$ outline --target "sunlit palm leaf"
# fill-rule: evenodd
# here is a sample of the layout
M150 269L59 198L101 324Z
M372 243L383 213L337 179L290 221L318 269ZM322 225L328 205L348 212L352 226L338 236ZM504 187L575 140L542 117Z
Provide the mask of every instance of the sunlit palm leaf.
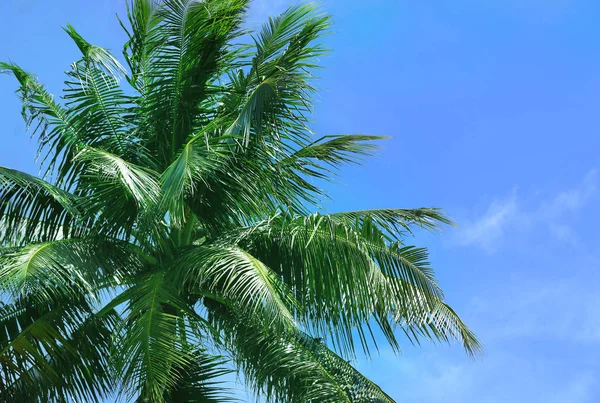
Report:
M383 231L372 225L346 225L339 217L316 214L308 217L295 217L287 215L280 215L249 228L239 236L239 242L274 269L291 289L295 290L295 297L304 305L314 307L307 311L308 319L319 334L330 334L334 339L334 344L346 352L352 352L354 344L354 332L357 331L364 349L368 350L364 325L375 315L394 315L399 308L389 296L396 294L410 302L413 298L411 287L418 287L425 299L440 299L442 295L427 261L426 250L387 243ZM388 276L404 280L405 288L396 287L394 283L386 281Z
M67 296L75 299L81 296L96 298L101 287L124 276L135 274L143 266L134 250L124 243L113 243L92 238L84 239L71 238L7 249L0 254L0 287L4 293L11 293L14 298L24 297L45 303Z
M207 293L229 301L234 305L258 322L262 322L265 327L285 329L295 327L295 322L291 308L298 308L288 289L281 282L276 273L249 253L241 249L221 246L199 246L189 251L182 257L180 265L184 273L181 280L190 284L192 291L200 294Z

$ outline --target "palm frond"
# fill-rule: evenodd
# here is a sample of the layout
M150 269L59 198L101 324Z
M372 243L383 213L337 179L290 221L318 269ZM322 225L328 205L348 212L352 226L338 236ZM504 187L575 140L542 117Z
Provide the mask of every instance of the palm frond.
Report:
M307 3L290 7L277 17L271 18L263 25L261 30L254 38L257 49L253 64L258 72L258 76L265 76L264 71L271 71L277 65L284 67L294 66L298 68L307 67L294 63L303 62L308 58L312 59L323 54L323 50L320 45L312 49L302 49L301 43L306 46L323 34L330 26L329 16L317 12L318 6L314 3ZM291 64L280 64L284 61Z
M281 130L280 134L297 141L307 138L301 133L306 130L307 115L312 109L311 95L314 90L310 83L313 78L311 71L318 68L316 61L319 57L325 54L325 50L318 41L328 30L330 26L330 20L328 15L318 13L315 4L310 3L298 6L292 6L278 17L268 21L255 39L257 50L256 56L252 61L252 68L248 75L250 82L250 88L265 80L275 78L281 83L278 87L278 102L273 104L279 106L272 111L277 120L274 122L287 130Z
M294 295L301 305L313 307L307 313L306 322L309 327L313 325L315 333L331 335L335 347L346 354L353 352L357 333L364 351L368 353L368 339L371 333L368 324L373 318L377 318L392 347L398 348L397 340L389 329L387 317L407 310L407 304L414 300L415 288L427 302L437 301L444 297L427 262L427 250L387 242L383 231L372 225L346 225L339 217L315 214L307 217L295 217L287 215L276 216L239 234L236 241L276 271L289 288L294 290ZM403 280L403 287L398 287L396 282L387 278Z
M147 163L151 163L152 159L134 135L135 131L128 118L132 103L131 97L127 96L119 84L118 79L104 69L97 67L97 63L84 54L81 60L73 64L71 70L67 72L69 78L66 82L64 99L68 108L73 115L73 121L84 135L84 143L89 146L101 147L106 150L137 162L142 159Z
M328 16L315 14L315 6L311 4L301 6L291 7L278 17L270 20L255 38L256 55L250 62L250 71L246 74L241 70L230 77L233 93L222 100L222 113L229 114L233 113L237 116L227 132L241 135L244 147L249 145L251 134L255 136L254 145L261 145L263 141L271 142L272 146L287 147L294 145L305 145L309 136L306 115L311 109L311 94L313 90L310 84L312 77L309 71L318 66L311 62L324 53L320 45L315 43L327 30L329 26Z
M76 157L77 160L87 163L87 167L86 174L93 177L92 185L97 187L96 191L94 195L98 197L102 197L102 191L112 192L112 188L116 187L120 189L125 193L126 197L133 199L139 207L146 208L157 205L160 197L160 187L158 183L158 174L150 169L143 166L138 166L125 160L118 156L102 150L89 147L82 150Z
M84 144L85 136L80 130L76 117L66 108L55 101L53 96L47 92L35 77L15 64L5 63L0 63L0 73L11 73L16 77L20 84L18 91L22 104L22 114L28 128L35 123L32 135L37 135L39 139L38 155L44 161L51 160L46 164L45 175L57 168L56 176L57 183L68 182L67 178L73 175L73 167L71 161Z
M229 301L251 318L266 327L284 329L294 328L296 324L291 309L298 307L289 290L281 282L276 273L249 253L239 248L216 246L199 246L192 249L183 256L179 264L181 268L180 281L190 284L192 292L200 295L205 294Z
M453 226L454 224L450 218L445 215L441 209L435 208L399 209L375 209L344 212L335 213L330 215L334 219L343 221L352 224L353 220L359 226L365 225L365 221L370 221L379 227L394 240L400 240L402 236L405 232L412 233L412 227L417 227L428 230L435 230L439 229L441 224Z
M228 389L223 380L223 376L231 373L231 370L227 369L226 360L222 357L213 355L206 351L196 350L190 354L191 358L189 366L180 370L184 375L179 382L170 393L165 393L164 402L169 403L193 403L197 402L208 403L234 402L238 401L232 397L232 391Z
M82 297L97 298L99 291L105 283L110 282L112 278L117 278L134 274L141 269L142 263L126 243L102 241L93 238L81 239L71 238L7 249L0 252L0 288L3 293L10 293L14 299L25 297L45 303L64 297L77 298Z
M118 296L103 309L105 310L120 306L124 309L122 326L117 332L115 362L121 393L130 399L136 397L154 402L161 402L163 395L185 380L185 369L190 368L195 357L189 349L185 339L195 337L186 330L185 317L186 313L194 318L193 311L177 296L170 283L165 280L165 271L145 275L138 279L136 283ZM179 332L183 329L185 337Z
M210 132L217 129L217 122L205 126L202 131L194 135L183 147L179 154L161 175L162 201L164 207L174 225L179 226L185 222L185 216L184 212L187 200L195 196L202 191L213 191L210 184L214 179L219 177L219 171L225 170L229 165L230 159L230 152L227 144L222 141L227 137L209 137Z
M237 311L232 307L212 299L206 298L204 304L208 310L209 321L222 335L217 341L229 354L238 371L243 375L248 388L267 402L349 402L342 392L323 371L318 362L307 358L307 356L302 350L297 348L291 333L273 332L266 328L253 326L253 322L244 317L242 312Z
M403 313L398 312L394 319L396 324L402 329L410 341L414 343L420 343L421 338L434 342L438 341L449 342L452 340L458 340L466 351L472 358L483 352L483 348L479 340L454 311L451 307L441 300L437 300L432 303L428 303L418 308L411 307L413 310L407 310ZM421 296L417 294L414 299L418 300Z
M350 402L361 403L395 403L395 401L373 382L358 371L347 361L325 346L320 339L313 338L306 334L301 333L296 335L295 342L300 346L316 361L321 365L322 371L328 374L329 376L345 394Z
M281 160L279 164L286 167L300 168L300 172L306 175L324 179L332 172L325 167L329 166L338 167L346 163L358 163L361 157L369 156L378 148L372 141L383 140L387 137L379 136L357 135L329 135L320 138L296 151L291 155Z
M151 169L131 163L118 156L104 150L90 147L86 147L75 157L76 161L81 162L85 167L76 190L85 197L83 205L87 214L95 217L99 227L108 234L122 237L126 239L136 225L146 225L155 226L159 224L160 216L158 207L160 203L160 188L158 174Z
M68 25L64 28L67 33L73 40L82 53L86 61L94 66L103 70L116 79L119 79L125 73L125 69L119 62L108 50L95 45L93 45L86 41L75 29L71 24L66 24Z
M6 379L5 387L0 393L2 400L8 402L22 402L26 401L47 402L60 402L74 400L90 402L102 402L112 390L112 374L109 361L111 341L114 330L119 319L117 313L113 312L101 318L90 315L67 336L56 349L46 352L43 358L43 363L37 362L22 372L18 372L18 379ZM27 315L25 310L22 315Z
M150 140L150 147L156 150L165 164L169 164L174 156L192 132L195 117L199 112L198 107L202 100L207 97L207 85L218 78L222 73L222 62L229 51L229 42L241 33L240 26L247 4L246 0L223 1L165 0L159 5L161 45L144 49L153 51L145 57L148 62L148 75L151 79L146 87L146 98L142 107L151 109L155 132Z
M0 392L3 401L46 401L57 402L69 400L65 397L85 397L92 401L98 401L110 388L111 371L108 364L108 352L111 333L118 318L113 311L101 319L94 317L92 304L86 298L56 298L50 302L40 302L36 299L26 297L14 300L11 304L0 306L0 375L3 386Z
M162 18L159 5L156 0L133 0L127 2L127 16L131 28L129 29L120 21L123 28L128 36L128 40L124 46L123 53L131 71L131 77L127 77L130 84L139 91L141 95L146 95L146 87L150 81L149 72L151 55L162 45L162 33L158 28Z
M230 354L252 391L267 402L360 402L370 402L393 403L393 399L388 396L376 385L357 371L351 365L325 346L320 339L315 339L300 331L278 332L272 329L256 328L243 315L243 311L236 311L234 307L211 300L205 303L209 311L209 319L224 335L221 341Z
M0 244L21 245L25 242L39 242L55 240L73 233L77 234L78 225L81 225L81 211L78 205L80 201L77 197L41 179L25 173L0 166Z
M241 146L244 148L249 146L251 134L254 131L259 137L264 124L263 118L267 109L272 104L271 100L276 97L278 84L276 78L267 78L255 87L249 94L246 101L242 104L237 117L227 129L225 133L227 135L237 137L241 139Z

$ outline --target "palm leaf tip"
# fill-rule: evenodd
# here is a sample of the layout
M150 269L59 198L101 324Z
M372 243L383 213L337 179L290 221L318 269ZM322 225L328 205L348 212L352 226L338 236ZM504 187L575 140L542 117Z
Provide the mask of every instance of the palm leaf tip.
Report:
M26 86L31 76L30 74L25 71L20 67L16 64L4 62L0 62L0 73L5 74L13 74L22 86Z
M75 43L81 52L85 59L92 63L96 64L106 71L117 80L122 75L126 74L126 70L114 56L106 49L93 45L84 39L75 29L71 24L67 24L63 29Z

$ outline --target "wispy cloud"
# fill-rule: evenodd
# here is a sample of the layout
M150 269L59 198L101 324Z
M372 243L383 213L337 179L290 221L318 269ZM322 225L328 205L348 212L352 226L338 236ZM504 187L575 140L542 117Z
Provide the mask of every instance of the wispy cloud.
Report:
M584 372L574 377L567 385L564 391L559 392L552 401L555 402L569 402L573 403L586 402L591 402L596 401L595 389L596 391L599 379L594 373Z
M463 245L473 245L492 252L520 241L527 247L510 252L506 247L502 256L489 256L488 262L499 270L473 277L473 283L460 283L470 290L468 294L479 296L456 307L484 344L484 357L473 361L424 346L422 352L407 351L399 358L387 353L372 366L365 364L359 366L398 401L418 401L451 403L472 401L492 403L509 402L589 403L597 401L600 391L597 350L600 343L600 295L596 290L599 279L600 255L582 243L577 250L568 250L567 245L576 245L586 238L583 229L579 235L574 218L590 208L598 194L598 179L596 170L591 170L575 185L551 192L547 190L534 194L516 188L486 205L482 213L466 224L464 220L456 241ZM566 247L550 249L546 243L549 236Z
M470 306L475 315L476 327L481 329L479 336L488 343L501 342L538 342L542 341L573 344L596 345L600 344L600 298L594 286L600 278L593 273L579 273L581 274L549 280L540 275L533 278L518 276L494 290L487 290L486 294L472 300ZM587 263L593 267L598 263L595 259Z
M574 188L562 192L557 195L548 201L543 201L537 212L538 218L549 219L553 219L558 218L565 213L578 210L586 205L598 191L597 176L597 170L593 169L587 173L580 185Z
M564 224L560 224L552 222L551 221L548 225L549 232L554 238L569 245L573 246L577 246L579 243L579 238L575 230L569 226Z
M456 238L457 243L461 245L476 245L491 253L496 251L502 246L506 232L528 230L543 225L552 237L572 245L577 245L578 239L576 232L569 226L559 221L565 214L581 210L598 192L597 170L593 169L587 173L580 184L545 199L539 200L535 203L533 208L526 209L518 196L516 188L506 197L493 200L484 214L471 221L467 221L458 232Z
M467 223L458 233L458 243L462 245L467 245L476 244L490 252L495 251L500 245L506 228L515 218L518 213L517 198L516 199L516 188L509 197L503 200L494 200L484 214L472 223Z
M368 376L379 381L380 386L398 401L441 403L476 402L497 403L513 402L590 403L596 401L598 386L598 377L590 369L566 368L556 368L556 361L550 356L531 360L513 351L497 349L489 351L483 358L475 361L442 358L438 350L423 349L415 353L407 353L402 357L398 357L387 351L374 364L366 363L359 365L359 369ZM561 381L556 381L559 376Z

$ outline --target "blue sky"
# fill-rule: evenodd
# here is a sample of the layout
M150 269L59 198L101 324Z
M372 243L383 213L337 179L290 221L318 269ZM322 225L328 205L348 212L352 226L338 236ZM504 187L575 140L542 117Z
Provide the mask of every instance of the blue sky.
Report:
M314 128L318 134L363 133L394 136L377 156L360 167L344 168L337 184L330 187L333 200L324 207L331 210L391 207L440 206L461 225L438 234L419 234L414 242L431 247L431 258L448 300L480 336L485 348L484 356L470 361L457 346L406 346L399 357L385 350L371 361L361 359L356 365L400 402L561 402L580 403L600 401L600 275L599 195L600 177L600 115L598 111L600 92L600 2L580 0L436 0L425 2L402 0L323 0L323 8L334 15L334 34L326 38L333 54L324 58ZM58 93L63 83L62 73L77 56L77 50L60 28L69 21L91 42L120 52L123 36L114 15L123 12L122 0L86 1L78 0L5 0L0 3L0 61L9 59L38 74L51 91ZM13 79L0 77L0 114L2 122L0 164L34 173L35 142L25 135ZM250 23L256 23L293 2L256 0L251 12Z

